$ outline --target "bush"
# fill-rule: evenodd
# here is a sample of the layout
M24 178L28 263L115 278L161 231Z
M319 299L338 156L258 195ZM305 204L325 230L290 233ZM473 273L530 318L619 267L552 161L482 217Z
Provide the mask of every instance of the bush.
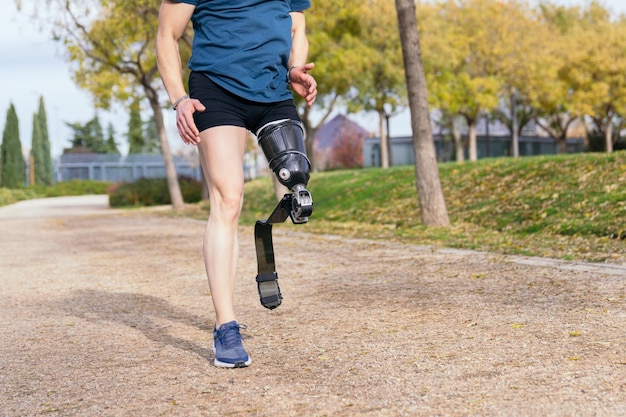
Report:
M38 195L45 197L73 196L95 194L107 194L107 189L112 183L104 181L80 180L73 180L55 183L53 186L36 185L29 187L35 191Z
M22 200L25 200L42 197L33 190L25 188L11 189L6 188L2 187L4 188L0 188L0 207L6 205L12 204Z
M107 191L109 198L110 207L147 206L164 205L171 204L171 201L166 179L157 178L159 179L142 178L132 183L121 183L110 186ZM201 200L201 182L188 177L179 177L179 183L184 202L193 203Z

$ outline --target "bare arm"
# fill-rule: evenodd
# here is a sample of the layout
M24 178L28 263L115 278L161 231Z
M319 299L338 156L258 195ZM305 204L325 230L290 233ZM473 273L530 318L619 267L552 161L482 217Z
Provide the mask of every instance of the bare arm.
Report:
M306 23L304 13L300 12L290 12L292 20L292 46L289 61L289 72L288 74L293 90L305 99L310 108L314 102L317 94L317 85L315 79L307 72L314 68L314 63L306 63L309 49L309 44L306 35Z
M186 95L182 77L182 68L178 43L184 32L189 22L195 8L195 6L170 0L163 0L160 8L158 29L156 41L157 61L160 76L170 99L171 103L177 103L176 109L177 115L177 127L182 140L186 143L199 144L199 132L193 121L193 114L196 110L201 111L205 109L199 101L191 99L180 99Z

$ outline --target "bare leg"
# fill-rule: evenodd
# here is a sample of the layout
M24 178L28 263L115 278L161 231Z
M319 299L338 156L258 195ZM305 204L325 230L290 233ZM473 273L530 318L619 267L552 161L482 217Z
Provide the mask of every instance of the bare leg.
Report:
M234 306L234 288L238 255L238 223L242 205L244 180L243 167L243 156L245 148L246 132L244 128L232 126L219 126L200 132L201 141L198 145L201 162L209 193L210 212L204 239L204 260L213 303L216 314L216 327L235 319Z

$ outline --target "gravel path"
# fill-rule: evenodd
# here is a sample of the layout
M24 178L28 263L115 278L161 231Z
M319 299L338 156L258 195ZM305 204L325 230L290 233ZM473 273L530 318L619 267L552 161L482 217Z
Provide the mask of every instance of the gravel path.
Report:
M254 361L249 368L232 370L213 368L211 348L212 311L201 255L204 221L163 217L147 211L121 211L108 209L105 195L26 201L0 209L0 416L492 416L626 416L626 267L516 257L305 234L306 226L278 225L274 229L277 264L284 301L278 309L269 312L259 304L255 282L256 264L251 227L241 227L241 256L236 296L239 320L247 325L245 345Z

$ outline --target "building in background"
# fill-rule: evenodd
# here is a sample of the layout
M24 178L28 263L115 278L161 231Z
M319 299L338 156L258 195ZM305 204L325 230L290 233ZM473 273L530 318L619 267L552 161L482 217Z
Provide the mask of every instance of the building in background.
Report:
M315 168L319 170L360 167L374 167L381 166L380 153L380 139L377 134L372 134L344 115L338 115L319 129L314 139L314 158ZM506 126L496 120L487 123L483 120L478 126L477 145L478 159L511 156L511 136ZM519 152L521 156L555 154L559 153L558 146L554 140L540 133L534 124L529 124L522 132L519 142ZM412 136L390 137L392 166L410 165L414 163ZM433 136L438 161L443 162L456 160L452 138L438 126L433 125ZM585 140L581 137L567 139L568 153L585 152ZM462 140L467 142L467 137L464 133Z
M67 153L61 155L55 162L55 181L60 182L74 180L90 180L114 182L132 182L141 178L165 178L165 171L163 159L160 154L132 154L125 156L112 154L90 153ZM198 156L192 154L187 156L174 156L174 162L178 176L201 180L201 171Z
M344 115L338 115L324 125L318 130L314 139L314 168L318 171L380 166L380 139ZM54 162L55 182L61 182L76 179L115 182L132 182L141 178L165 178L165 170L161 154L131 154L125 156L113 154L89 153L65 153ZM511 156L511 138L506 127L494 121L488 124L483 123L478 126L478 158ZM528 127L519 139L519 152L521 156L552 154L558 153L558 147L553 139L538 135L533 125ZM412 165L414 161L412 137L408 136L390 137L391 149L391 160L393 166ZM174 162L178 176L201 180L202 175L197 152L189 152L188 154L175 156ZM244 173L246 181L269 173L267 162L261 152L247 152L244 158ZM434 138L437 157L440 162L452 161L456 159L451 137L434 127ZM570 138L567 142L568 152L573 153L586 151L584 138Z
M338 115L331 120L320 127L315 136L313 145L314 153L313 161L315 170L322 171L332 169L364 167L364 146L365 140L370 134L368 131L344 115Z

